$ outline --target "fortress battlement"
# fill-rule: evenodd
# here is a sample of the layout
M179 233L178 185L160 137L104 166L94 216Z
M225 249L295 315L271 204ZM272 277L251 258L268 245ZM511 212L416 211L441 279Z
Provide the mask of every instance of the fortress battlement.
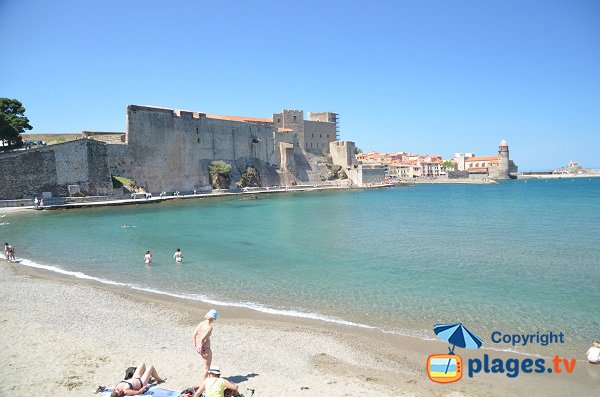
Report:
M154 106L140 105L128 105L127 108L128 111L147 111L168 114L174 117L179 117L198 118L206 117L206 114L203 113L186 110L173 109Z

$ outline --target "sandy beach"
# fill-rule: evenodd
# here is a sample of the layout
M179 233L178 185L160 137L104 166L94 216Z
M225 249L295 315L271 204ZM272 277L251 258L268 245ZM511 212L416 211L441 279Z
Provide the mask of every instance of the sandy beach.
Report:
M0 396L91 396L99 385L111 387L122 378L125 369L142 361L155 365L160 375L168 378L165 387L180 390L197 384L201 362L191 344L193 328L210 307L204 304L83 281L8 263L2 260L0 264L0 361ZM325 394L329 396L421 396L596 395L600 379L600 368L579 359L574 373L569 375L531 375L509 379L502 375L488 374L445 385L435 384L428 379L424 367L428 354L446 352L445 343L310 320L271 315L233 307L217 307L220 313L213 335L214 364L220 365L225 377L239 384L241 393L249 394L247 389L256 389L256 396L312 396ZM506 353L492 352L498 357L515 357ZM461 351L464 360L474 354Z

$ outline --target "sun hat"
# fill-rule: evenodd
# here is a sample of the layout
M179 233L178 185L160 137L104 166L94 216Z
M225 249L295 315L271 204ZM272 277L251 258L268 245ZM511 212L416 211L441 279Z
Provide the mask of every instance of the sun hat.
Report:
M213 320L217 320L218 314L217 310L213 309L210 309L206 315L206 317L212 318Z
M208 373L212 374L221 375L220 367L218 366L211 366L209 370L208 369Z

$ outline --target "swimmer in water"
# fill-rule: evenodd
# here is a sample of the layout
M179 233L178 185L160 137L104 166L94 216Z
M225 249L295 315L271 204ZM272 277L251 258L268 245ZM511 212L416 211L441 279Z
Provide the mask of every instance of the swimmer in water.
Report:
M151 264L152 262L152 255L150 251L149 250L145 253L144 258L145 264Z
M177 248L176 252L174 253L173 257L176 263L181 263L183 258L182 252L181 252L180 248Z

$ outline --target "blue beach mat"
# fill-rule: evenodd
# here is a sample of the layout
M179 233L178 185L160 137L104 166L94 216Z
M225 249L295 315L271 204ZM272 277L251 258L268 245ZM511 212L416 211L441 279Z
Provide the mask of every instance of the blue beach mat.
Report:
M153 386L148 388L145 392L139 395L143 396L166 397L178 397L181 392L157 386ZM105 389L103 392L94 395L104 397L109 397L113 389Z

